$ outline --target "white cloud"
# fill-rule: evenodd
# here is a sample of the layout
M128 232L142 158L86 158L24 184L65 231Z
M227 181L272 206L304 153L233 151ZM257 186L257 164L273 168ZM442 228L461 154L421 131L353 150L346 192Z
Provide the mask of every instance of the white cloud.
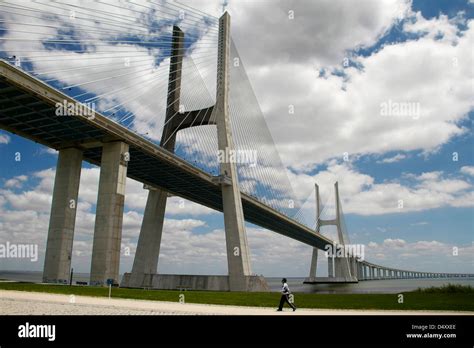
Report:
M442 16L430 21L441 26L446 34L441 40L432 35L426 35L415 40L388 44L366 56L354 56L350 58L362 68L347 67L343 77L329 74L322 78L315 74L315 64L328 67L329 72L336 65L340 67L342 56L338 59L319 56L325 54L319 41L317 49L310 45L312 61L293 59L292 53L285 58L283 51L301 53L283 40L279 42L280 47L265 46L264 50L254 49L249 53L244 52L249 45L243 42L239 47L252 83L279 151L285 165L297 170L311 170L316 165L335 157L342 157L346 151L351 157L360 154L382 154L393 151L421 150L425 152L433 152L451 139L468 131L459 124L474 106L469 92L474 78L470 60L471 43L474 39L474 25L472 20L466 22L466 29L459 37L456 23ZM381 116L381 104L389 101L400 103L416 103L420 109L419 117ZM281 24L274 16L262 17L260 26L271 27ZM310 29L313 22L301 20L295 24L306 28L308 33L319 33ZM341 26L342 18L335 19L322 10L321 15L328 16L328 19ZM291 103L295 108L295 115L288 114L288 107ZM352 35L352 30L345 28L345 22L341 27L348 36ZM267 55L267 59L259 60L252 57L261 54ZM417 15L411 27L424 19ZM323 37L331 46L333 37ZM436 31L431 26L425 30ZM377 17L377 12L369 15ZM250 25L247 30L255 30ZM356 14L349 11L348 16ZM319 8L316 1L314 8ZM335 40L335 48L339 43Z
M467 175L474 176L474 166L465 166L461 167L461 168L460 172Z
M320 172L313 177L305 176L306 180L318 183L324 196L332 198L334 181L339 181L339 189L343 208L345 213L351 213L363 215L375 215L393 213L405 213L425 210L448 206L457 207L474 205L472 184L461 179L447 177L441 172L429 172L418 175L410 174L405 174L403 180L395 180L378 183L373 177L359 172L348 163L339 164L333 161L326 170ZM328 204L333 204L331 198Z
M387 158L385 158L382 160L377 161L377 163L393 163L398 162L406 158L407 156L403 154L396 154L395 156Z
M459 31L457 28L457 24L465 24L466 21L461 13L451 19L446 15L440 14L438 18L426 19L422 16L421 12L418 12L412 15L412 20L404 24L404 30L408 32L422 34L431 39L444 40L448 42L457 42Z
M21 188L23 184L27 179L28 177L25 175L20 175L6 181L4 185L5 188Z
M472 272L472 257L474 250L474 245L455 245L448 243L434 240L428 241L424 240L409 242L398 238L390 239L385 239L381 245L371 241L365 250L365 255L367 260L375 262L385 266L402 269L432 272L451 272L455 273L464 272ZM452 250L455 246L458 250L457 256Z
M383 241L383 245L384 247L393 248L402 248L406 245L406 241L401 239L392 239L388 238L390 239L386 239Z
M347 51L356 47L365 47L373 45L392 25L408 11L410 2L402 0L374 1L363 1L356 6L343 0L301 1L278 1L233 1L229 3L228 9L232 17L232 34L246 62L251 62L253 67L264 66L268 69L277 68L278 64L298 64L309 63L313 72L316 67L339 64L347 55ZM289 82L288 75L280 75L285 76L278 86L283 82ZM294 19L290 19L289 11L293 11Z

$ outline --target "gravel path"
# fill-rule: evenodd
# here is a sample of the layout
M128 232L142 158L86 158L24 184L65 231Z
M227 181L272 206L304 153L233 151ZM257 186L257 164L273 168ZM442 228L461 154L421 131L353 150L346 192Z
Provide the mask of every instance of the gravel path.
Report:
M137 310L125 308L119 308L111 306L96 306L84 304L77 304L55 303L13 299L0 299L0 313L10 315L83 315L157 315L174 314L169 312L157 311Z
M281 312L276 312L275 308L248 307L215 305L170 302L107 298L53 294L34 292L0 290L0 315L375 315L431 315L450 314L457 315L461 314L474 315L474 312L432 311L350 310L304 309L298 309L295 313L288 309Z

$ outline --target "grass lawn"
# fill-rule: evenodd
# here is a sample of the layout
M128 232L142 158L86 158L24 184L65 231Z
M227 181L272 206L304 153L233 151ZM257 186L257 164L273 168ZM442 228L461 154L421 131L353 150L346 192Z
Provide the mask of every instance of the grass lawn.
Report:
M474 291L462 289L442 289L435 291L416 291L403 293L403 303L398 302L399 298L398 294L320 294L294 293L295 304L300 308L352 309L433 310L451 310L474 311ZM265 307L277 307L280 297L279 293L256 293L193 291L173 291L112 288L112 298L122 298L178 302L180 293L185 295L185 301L189 303L197 303L231 305ZM108 297L108 288L100 287L56 285L49 285L15 282L0 282L0 289L5 290L30 291L70 295L78 295L104 297Z

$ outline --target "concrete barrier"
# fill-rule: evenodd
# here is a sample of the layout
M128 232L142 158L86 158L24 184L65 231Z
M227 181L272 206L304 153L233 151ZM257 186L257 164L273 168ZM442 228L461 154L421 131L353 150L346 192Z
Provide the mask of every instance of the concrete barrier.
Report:
M230 291L229 281L229 277L225 275L183 275L161 274L145 274L141 277L134 277L133 281L131 281L131 273L125 273L122 278L121 287L130 288L145 288L167 290L196 290L219 291ZM270 290L265 279L263 276L245 276L246 291L257 292L266 292Z

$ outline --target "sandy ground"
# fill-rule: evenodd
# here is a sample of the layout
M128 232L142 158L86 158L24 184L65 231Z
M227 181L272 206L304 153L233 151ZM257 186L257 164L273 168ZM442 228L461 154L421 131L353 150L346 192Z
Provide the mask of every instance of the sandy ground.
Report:
M294 312L287 308L282 312L276 312L276 308L265 308L232 306L197 304L173 302L152 301L125 299L104 298L83 296L72 296L34 292L12 291L0 290L0 315L402 315L438 315L442 314L447 315L461 314L474 315L474 312L432 311L354 310L301 309Z

